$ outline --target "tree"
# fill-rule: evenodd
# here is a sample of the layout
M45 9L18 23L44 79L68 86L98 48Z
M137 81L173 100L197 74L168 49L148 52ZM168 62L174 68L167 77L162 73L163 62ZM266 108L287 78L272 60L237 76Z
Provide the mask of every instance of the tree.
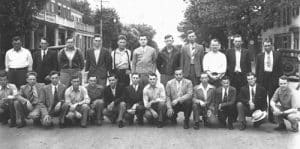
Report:
M82 13L83 13L83 17L82 19L83 23L91 25L94 25L92 10L91 11L90 4L86 1L72 1L71 4L72 8L76 9L77 10Z

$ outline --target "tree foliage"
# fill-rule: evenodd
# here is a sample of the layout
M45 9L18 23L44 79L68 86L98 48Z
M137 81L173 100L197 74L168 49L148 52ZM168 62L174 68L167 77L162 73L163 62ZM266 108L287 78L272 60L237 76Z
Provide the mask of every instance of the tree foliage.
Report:
M71 4L72 8L73 8L84 14L82 19L83 23L87 24L92 25L94 24L92 11L90 7L90 4L86 1L72 1Z

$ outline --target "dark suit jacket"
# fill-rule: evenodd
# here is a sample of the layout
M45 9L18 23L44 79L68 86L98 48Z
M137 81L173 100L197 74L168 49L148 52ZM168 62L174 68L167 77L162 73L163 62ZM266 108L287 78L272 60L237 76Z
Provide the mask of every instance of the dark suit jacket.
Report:
M225 106L234 106L236 99L236 89L234 87L230 86L228 89L228 92L227 101L222 101L222 93L223 87L220 87L216 89L215 94L215 98L213 103L216 109L217 109L219 104L222 104L223 108Z
M103 93L105 94L103 94L104 96L104 101L106 106L110 104L112 102L116 103L114 104L116 105L120 103L122 101L124 101L123 97L124 93L124 89L125 91L124 87L120 86L122 85L117 85L116 87L116 91L115 96L113 95L110 85L108 86L106 86Z
M107 72L110 72L112 68L112 58L109 52L104 48L102 48L100 54L99 59L97 64L96 61L94 51L94 49L91 49L87 51L86 56L86 66L85 70L90 72L89 73L88 76L89 76L93 75L98 77L100 79L106 79L107 75Z
M273 69L271 79L272 81L274 86L278 86L278 78L283 74L282 63L281 56L279 52L273 51ZM256 68L257 82L261 84L263 83L263 80L267 79L265 78L264 77L264 61L265 53L259 53L256 60Z
M212 85L211 88L208 89L207 94L207 99L205 100L204 92L200 87L200 85L198 85L194 87L193 94L193 102L197 100L200 100L207 103L207 107L209 108L213 108L213 107L212 103L214 98L215 98L215 89Z
M157 60L156 59L157 68L161 75L162 74L173 75L176 68L180 66L180 51L173 46L173 49L171 53L171 55L169 58L169 54L166 47L165 46L161 52L159 52ZM167 64L170 63L171 65L171 69L166 67L169 65ZM167 72L168 69L172 71L171 72Z
M249 51L246 49L241 49L241 54L240 65L242 73L246 74L250 72L251 72L251 60ZM235 49L230 49L226 51L227 65L227 72L229 76L233 73L234 73L236 64L236 58Z
M143 88L145 88L141 85L138 86L138 90L136 92L132 85L125 87L124 95L124 99L126 103L127 107L131 108L135 103L139 103L140 105L144 105L143 102Z
M185 77L188 77L190 73L191 55L190 48L189 44L187 44L182 47L181 54L180 65L183 70L183 73ZM198 77L200 77L202 70L202 63L204 55L204 49L202 45L196 44L195 47L196 52L194 60L195 66L195 70L197 78Z
M41 50L37 50L33 55L33 70L38 73L37 77L37 81L41 83L50 83L50 81L46 81L45 78L51 71L56 70L56 71L58 70L57 53L57 52L52 50L48 50L46 55L45 55L43 60L42 61L41 54Z
M42 99L41 99L42 97L44 84L42 83L36 83L35 88L36 86L37 93L38 98L35 98L31 101L29 102L33 105L35 105L39 104ZM25 99L29 100L29 96L31 95L29 95L31 88L31 86L27 84L25 85L24 85L20 87L20 92L19 90L20 96L18 97L22 100L20 101L25 101L22 99L26 98Z
M254 101L253 102L255 105L255 109L259 109L263 111L265 111L267 108L267 93L264 87L263 87L258 84L256 84L256 88ZM248 107L249 107L250 94L249 89L249 85L248 85L241 88L239 96L238 101L240 101L245 105Z
M43 92L42 97L40 102L43 106L44 107L40 110L47 110L48 112L52 111L54 107L55 107L58 102L63 101L65 96L64 96L66 88L65 85L60 83L59 85L58 83L57 91L58 95L58 99L59 100L55 101L54 96L52 93L52 86L53 85L49 84L43 87Z

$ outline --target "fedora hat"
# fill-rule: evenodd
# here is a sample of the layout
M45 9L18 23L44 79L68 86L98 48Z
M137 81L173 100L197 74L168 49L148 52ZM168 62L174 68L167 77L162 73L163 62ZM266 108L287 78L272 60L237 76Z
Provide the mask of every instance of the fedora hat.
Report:
M262 120L267 117L267 112L265 111L257 110L253 112L252 115L252 122L257 122L261 120Z

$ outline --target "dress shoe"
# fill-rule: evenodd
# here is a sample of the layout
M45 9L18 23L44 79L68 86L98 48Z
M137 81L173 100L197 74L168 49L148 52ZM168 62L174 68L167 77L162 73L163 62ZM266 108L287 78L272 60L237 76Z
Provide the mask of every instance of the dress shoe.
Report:
M271 118L268 119L270 123L275 124L276 124L275 120Z
M257 128L263 123L262 119L261 121L255 122L253 123L253 127L256 128Z
M159 121L157 123L157 128L162 128L163 126L163 122Z
M177 124L177 119L172 119L171 122L174 126L175 125Z
M137 121L138 125L144 125L144 121L143 120L139 120L139 118Z
M123 121L119 121L118 126L119 128L123 128L124 126Z
M96 123L97 126L101 126L102 124L102 120L97 120Z
M245 122L241 122L239 128L241 130L245 130L246 128L246 123Z
M209 127L210 126L208 122L205 120L203 122L205 127Z
M83 128L87 128L87 125L82 125L81 123L80 127Z
M18 123L17 128L22 128L26 126L26 122L21 122L21 124L19 124Z
M297 121L296 123L292 123L291 125L292 129L292 132L298 132L299 130L299 125Z
M0 123L2 123L2 125L4 125L8 124L8 120L4 120Z
M129 120L128 123L130 126L134 124L133 118L132 120Z
M279 124L278 127L274 128L274 130L279 131L286 131L287 129L286 130L286 126L283 122L283 124Z
M228 123L228 126L227 126L229 130L233 130L234 128L232 123Z
M200 128L200 123L199 122L195 122L193 127L196 131L197 130Z
M18 126L15 124L17 123L10 123L9 126L11 128Z
M184 120L184 124L183 128L185 129L189 129L189 121L188 120Z

